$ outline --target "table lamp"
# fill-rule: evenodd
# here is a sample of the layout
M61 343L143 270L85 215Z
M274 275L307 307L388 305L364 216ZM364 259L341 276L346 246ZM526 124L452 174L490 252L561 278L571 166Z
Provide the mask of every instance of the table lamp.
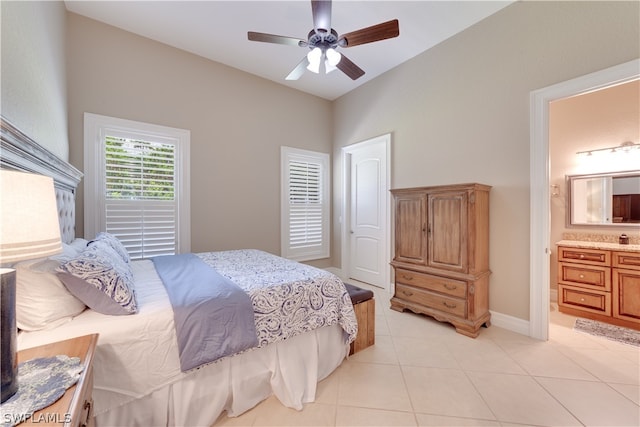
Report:
M0 170L0 267L7 267L18 261L51 256L62 251L55 192L52 178L23 172ZM16 271L12 268L0 268L1 282L0 304L1 326L0 364L1 368L1 401L3 402L10 398L18 389L17 377L16 338Z

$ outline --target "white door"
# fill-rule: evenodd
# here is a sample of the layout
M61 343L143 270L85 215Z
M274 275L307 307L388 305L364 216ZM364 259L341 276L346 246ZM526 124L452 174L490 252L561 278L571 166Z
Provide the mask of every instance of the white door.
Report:
M387 159L389 135L385 135L357 145L349 151L350 155L350 181L349 190L350 194L349 225L349 277L367 283L384 288L389 284L388 233L388 168Z

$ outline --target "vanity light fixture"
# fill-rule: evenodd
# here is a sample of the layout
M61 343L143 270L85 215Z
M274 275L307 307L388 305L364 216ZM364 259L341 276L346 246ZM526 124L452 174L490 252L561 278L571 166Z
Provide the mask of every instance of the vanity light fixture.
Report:
M640 144L629 141L627 141L618 146L595 149L582 151L579 151L575 154L581 155L583 154L589 156L593 155L593 153L598 152L608 151L611 153L616 153L621 151L625 153L629 153L633 150L640 150Z

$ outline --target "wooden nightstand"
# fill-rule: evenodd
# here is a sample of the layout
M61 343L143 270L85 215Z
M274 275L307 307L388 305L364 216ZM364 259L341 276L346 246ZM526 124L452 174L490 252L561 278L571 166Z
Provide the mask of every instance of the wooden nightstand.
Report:
M93 375L92 366L95 349L99 334L92 334L19 351L17 357L19 363L32 359L42 357L49 357L57 355L66 355L72 357L79 357L84 368L77 383L68 389L60 399L48 407L36 412L24 423L19 425L36 425L43 426L48 425L77 427L94 425L92 393L93 387Z

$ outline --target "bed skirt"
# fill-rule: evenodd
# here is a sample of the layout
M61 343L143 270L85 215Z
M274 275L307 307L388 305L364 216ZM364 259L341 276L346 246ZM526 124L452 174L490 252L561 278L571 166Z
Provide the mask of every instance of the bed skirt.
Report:
M273 394L287 407L301 410L304 404L315 400L317 383L331 374L342 362L348 353L349 347L345 343L344 332L339 325L333 325L260 348L224 359L191 372L179 381L165 386L146 396L116 407L106 404L111 409L96 415L96 424L101 427L137 425L152 426L211 426L225 410L230 417L239 416ZM94 389L94 399L105 403L119 398L104 390Z

